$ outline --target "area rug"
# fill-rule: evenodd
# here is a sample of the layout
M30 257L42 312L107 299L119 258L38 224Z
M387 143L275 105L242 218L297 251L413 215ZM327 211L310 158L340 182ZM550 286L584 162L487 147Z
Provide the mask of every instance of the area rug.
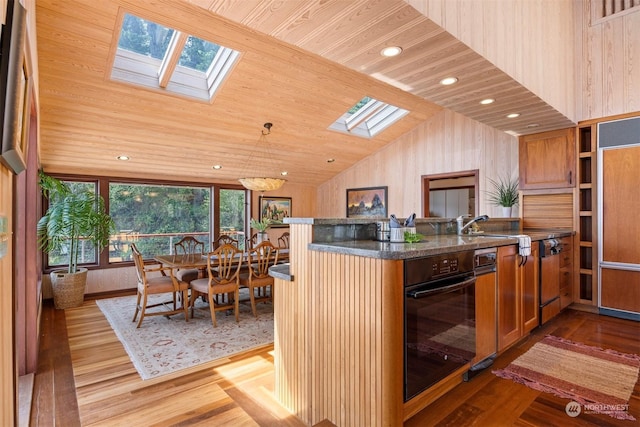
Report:
M628 420L636 420L628 411L628 403L637 381L640 369L640 356L622 353L612 350L605 350L553 336L547 336L504 369L493 371L495 375L518 382L536 390L554 394L559 397L569 399L582 405L591 412L606 414L617 419Z
M231 313L217 312L217 328L213 327L206 303L198 300L198 306L205 307L206 311L196 311L196 317L186 322L183 314L174 315L169 318L162 316L145 317L140 328L136 328L137 322L132 321L136 300L135 296L97 300L97 304L109 322L143 380L154 378L252 349L273 343L274 328L273 321L273 307L271 303L257 303L258 318L254 318L249 304L240 304L239 322L235 323L235 316Z

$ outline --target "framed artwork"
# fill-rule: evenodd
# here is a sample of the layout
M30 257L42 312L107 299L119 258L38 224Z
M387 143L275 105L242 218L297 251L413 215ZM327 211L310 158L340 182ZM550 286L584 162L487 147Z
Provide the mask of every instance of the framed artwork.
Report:
M289 197L275 197L259 196L259 216L261 221L265 219L270 219L272 222L270 226L274 228L287 227L290 225L283 223L283 219L291 216L292 208L292 199Z
M2 121L1 158L2 162L16 174L26 169L26 146L28 138L31 86L31 71L25 51L26 43L26 12L18 0L8 1L7 16L6 14L7 24L3 26L1 35L0 80L0 121Z
M356 188L346 190L347 211L346 216L352 218L387 217L387 198L388 186L380 187Z

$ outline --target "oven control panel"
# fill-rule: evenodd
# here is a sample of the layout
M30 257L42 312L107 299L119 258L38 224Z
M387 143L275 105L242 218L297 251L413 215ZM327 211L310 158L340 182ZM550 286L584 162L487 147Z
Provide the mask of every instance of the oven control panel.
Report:
M466 273L473 272L474 268L474 251L461 251L424 257L408 259L404 261L404 285L409 286L413 285L441 279Z
M453 256L438 260L432 264L432 273L434 277L445 275L452 273L459 273L459 263L457 257Z

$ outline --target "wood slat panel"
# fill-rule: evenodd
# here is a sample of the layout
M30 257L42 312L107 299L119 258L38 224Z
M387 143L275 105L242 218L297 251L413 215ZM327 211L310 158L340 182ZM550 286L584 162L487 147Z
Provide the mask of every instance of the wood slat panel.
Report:
M276 340L275 345L276 395L278 400L307 423L314 424L326 419L337 425L350 426L371 426L392 425L402 419L402 300L396 286L402 279L401 261L389 261L331 253L309 251L306 247L312 238L311 225L292 224L291 228L292 250L291 271L294 275L294 282L278 280L276 298Z
M526 229L551 229L558 228L574 230L575 228L573 223L574 213L574 203L572 191L565 193L539 194L524 194L521 199L522 207L522 227Z

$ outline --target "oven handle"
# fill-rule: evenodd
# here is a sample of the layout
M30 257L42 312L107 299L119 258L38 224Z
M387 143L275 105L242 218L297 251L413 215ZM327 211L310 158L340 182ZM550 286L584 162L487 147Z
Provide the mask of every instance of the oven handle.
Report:
M407 296L417 299L423 298L431 295L455 291L462 289L475 283L476 278L473 276L463 281L447 286L423 290L416 290L407 292Z

